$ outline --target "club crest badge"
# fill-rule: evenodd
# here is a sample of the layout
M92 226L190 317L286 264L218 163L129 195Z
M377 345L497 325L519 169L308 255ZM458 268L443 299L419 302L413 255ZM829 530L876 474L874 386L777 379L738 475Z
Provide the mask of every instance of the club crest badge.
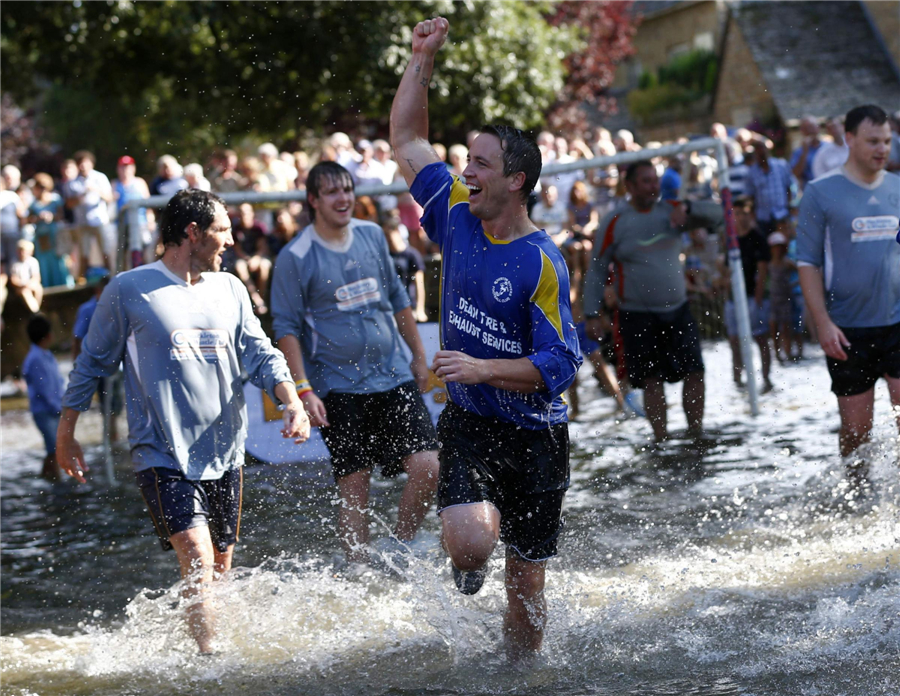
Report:
M512 285L508 278L504 277L500 277L494 281L492 288L492 293L494 298L497 302L504 303L511 299L513 290Z

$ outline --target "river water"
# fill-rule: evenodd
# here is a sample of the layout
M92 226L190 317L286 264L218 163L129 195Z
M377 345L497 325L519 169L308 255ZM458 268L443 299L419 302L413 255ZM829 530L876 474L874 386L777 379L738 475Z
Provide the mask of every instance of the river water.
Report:
M898 696L900 688L900 448L883 383L878 385L875 440L863 453L871 465L870 488L858 496L848 487L837 451L837 414L822 356L772 371L777 391L761 398L761 416L752 420L744 396L732 387L727 345L704 345L707 368L707 426L718 442L702 452L677 439L658 450L648 446L649 427L645 419L615 421L612 400L600 395L586 367L582 373L582 417L572 425L572 486L566 501L567 532L548 573L549 624L543 655L529 665L509 665L499 654L503 607L502 552L498 549L482 593L466 598L454 590L447 562L437 548L438 521L432 512L424 530L434 549L399 578L374 571L348 578L335 573L335 492L327 465L250 465L245 474L244 513L234 572L214 590L220 606L218 654L200 659L183 626L175 557L160 551L123 450L115 455L119 486L111 490L102 476L99 417L92 410L78 424L94 474L87 485L49 484L36 478L41 456L39 435L25 412L4 412L2 426L2 637L2 694L322 694L373 695L580 694L662 696ZM396 511L397 484L375 479L373 536L382 535ZM668 388L671 428L684 430L679 387Z

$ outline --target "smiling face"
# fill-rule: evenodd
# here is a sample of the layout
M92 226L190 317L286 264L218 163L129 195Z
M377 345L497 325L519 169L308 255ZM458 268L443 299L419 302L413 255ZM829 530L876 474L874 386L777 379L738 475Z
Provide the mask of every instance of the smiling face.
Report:
M317 228L321 225L333 229L341 229L349 225L352 218L356 199L352 180L348 175L339 177L326 176L322 179L317 196L309 193L308 198L309 204L315 212L315 221Z
M886 167L891 146L891 135L890 128L887 122L877 126L870 119L864 119L857 127L855 133L849 131L846 135L846 139L849 150L849 157L855 166L865 173L870 174L875 174Z
M216 211L212 225L204 232L196 232L192 256L195 262L197 272L216 272L221 269L222 261L222 256L227 249L234 245L231 221L225 208L220 204L216 204Z
M492 134L482 133L474 141L468 155L468 163L463 173L463 177L469 190L470 213L483 220L491 220L497 217L511 204L521 205L521 196L519 190L524 180L524 173L519 172L507 177L503 175L503 151L500 139Z

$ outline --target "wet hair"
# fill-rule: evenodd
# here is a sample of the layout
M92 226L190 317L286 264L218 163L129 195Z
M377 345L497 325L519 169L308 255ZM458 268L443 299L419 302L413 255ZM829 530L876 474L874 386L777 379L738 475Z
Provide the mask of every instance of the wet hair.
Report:
M196 223L203 233L210 228L214 221L217 204L225 207L224 201L216 195L209 192L196 189L187 189L178 192L170 199L163 211L159 225L160 235L160 241L166 246L179 246L187 237L186 228L192 223Z
M887 115L885 111L879 107L874 105L861 105L850 110L846 115L844 120L846 132L856 134L857 128L863 121L867 120L871 121L874 125L879 126L887 122Z
M342 183L347 183L355 189L353 179L349 171L344 167L336 162L330 161L321 161L310 170L307 176L306 184L307 196L318 197L323 183L331 182ZM316 212L314 206L308 205L310 221L314 221Z
M480 133L493 135L499 139L503 153L503 176L508 177L520 172L525 173L525 182L519 192L523 202L527 201L530 194L535 187L540 176L542 165L541 153L534 136L519 129L506 125L485 125L480 129Z
M645 167L655 168L653 164L650 160L641 160L632 163L626 168L625 180L628 182L634 182L637 176L639 170Z
M27 325L27 334L30 341L34 344L38 344L46 338L51 332L51 324L48 318L44 314L38 313L31 317Z

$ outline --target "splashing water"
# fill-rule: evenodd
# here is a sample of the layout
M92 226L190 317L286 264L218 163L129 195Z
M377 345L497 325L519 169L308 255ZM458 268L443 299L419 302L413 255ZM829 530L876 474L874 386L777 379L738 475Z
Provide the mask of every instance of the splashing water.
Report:
M100 480L83 487L45 484L25 475L40 463L40 438L23 414L3 414L3 579L2 692L6 694L557 694L894 696L900 692L900 443L879 385L874 441L857 455L870 463L869 487L850 486L837 453L836 407L821 358L772 371L778 390L761 398L761 416L754 421L728 379L728 347L707 344L707 427L715 437L701 448L676 437L684 426L679 387L667 389L675 438L661 448L649 447L646 420L614 421L612 400L600 397L587 371L582 382L582 418L572 425L572 486L566 501L567 528L559 557L548 566L549 624L543 654L531 664L511 665L500 654L505 597L502 552L495 553L484 588L474 598L457 594L436 539L439 523L432 512L423 532L433 543L404 570L335 571L334 492L328 467L250 466L246 473L244 522L234 570L210 590L217 614L217 654L200 658L183 622L184 604L173 555L160 552L128 471L127 455L117 457L123 485L110 492ZM396 513L397 483L376 478L373 487L373 536L382 536ZM96 441L97 418L88 413L81 436Z

